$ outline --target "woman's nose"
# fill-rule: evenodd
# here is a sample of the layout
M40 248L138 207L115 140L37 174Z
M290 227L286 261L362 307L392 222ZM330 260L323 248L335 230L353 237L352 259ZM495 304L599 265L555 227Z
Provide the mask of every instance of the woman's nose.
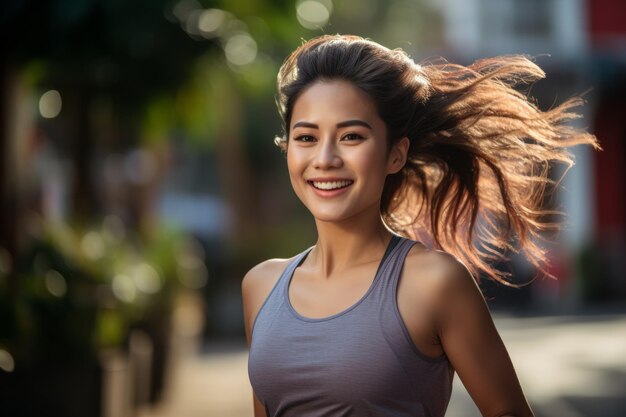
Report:
M336 147L335 144L327 140L326 143L321 143L315 156L314 164L315 168L323 169L336 168L340 168L343 164L342 160Z

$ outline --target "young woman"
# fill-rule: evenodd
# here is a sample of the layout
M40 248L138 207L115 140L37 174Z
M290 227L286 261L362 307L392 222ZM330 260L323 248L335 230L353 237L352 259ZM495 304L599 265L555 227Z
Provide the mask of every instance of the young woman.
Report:
M551 161L574 164L566 147L588 143L599 149L595 137L562 124L576 116L568 111L580 102L576 99L543 113L513 86L543 77L541 69L524 57L514 56L479 61L467 67L443 63L418 66L406 54L355 36L322 36L306 42L289 56L278 74L279 110L284 123L284 135L276 141L285 152L292 188L314 217L319 238L314 246L290 259L273 259L255 266L245 277L242 284L246 333L250 347L249 368L256 417L444 416L455 371L484 416L532 416L506 350L496 330L477 283L478 271L506 284L506 276L488 265L515 236L531 261L540 268L546 255L533 239L556 225L545 221L541 206Z

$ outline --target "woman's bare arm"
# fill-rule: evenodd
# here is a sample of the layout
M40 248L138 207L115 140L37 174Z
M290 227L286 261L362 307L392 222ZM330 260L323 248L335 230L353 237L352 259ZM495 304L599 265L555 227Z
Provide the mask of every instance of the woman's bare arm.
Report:
M525 417L532 417L533 413L527 403L508 353L496 329L486 303L478 286L465 266L452 255L441 253L442 263L440 281L436 315L438 334L445 352L461 380L484 417L502 417L506 416Z

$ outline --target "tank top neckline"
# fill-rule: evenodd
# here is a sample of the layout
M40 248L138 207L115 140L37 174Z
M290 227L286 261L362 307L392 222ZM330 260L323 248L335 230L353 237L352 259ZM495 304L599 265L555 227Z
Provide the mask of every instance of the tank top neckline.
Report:
M350 306L336 313L323 317L307 317L299 313L293 306L289 297L289 288L296 270L304 261L308 256L314 246L307 249L302 255L295 265L288 273L283 290L286 305L293 316L299 320L306 322L322 322L331 320L342 316L348 313L360 305L366 300L374 289L380 279L381 272L385 264L388 260L390 254L393 249L402 238L393 234L380 261L373 279L367 291L354 303Z

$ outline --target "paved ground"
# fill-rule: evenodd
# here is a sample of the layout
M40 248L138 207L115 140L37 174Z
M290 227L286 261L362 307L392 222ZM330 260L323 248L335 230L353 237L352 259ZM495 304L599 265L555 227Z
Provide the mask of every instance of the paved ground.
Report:
M496 313L495 320L517 370L519 378L537 417L621 417L626 416L626 313L595 314L517 318ZM247 353L244 346L237 344L213 344L204 355L186 355L180 359L172 375L165 400L156 408L140 410L138 417L252 417L251 390L247 377ZM480 417L479 413L456 377L453 396L446 417Z

